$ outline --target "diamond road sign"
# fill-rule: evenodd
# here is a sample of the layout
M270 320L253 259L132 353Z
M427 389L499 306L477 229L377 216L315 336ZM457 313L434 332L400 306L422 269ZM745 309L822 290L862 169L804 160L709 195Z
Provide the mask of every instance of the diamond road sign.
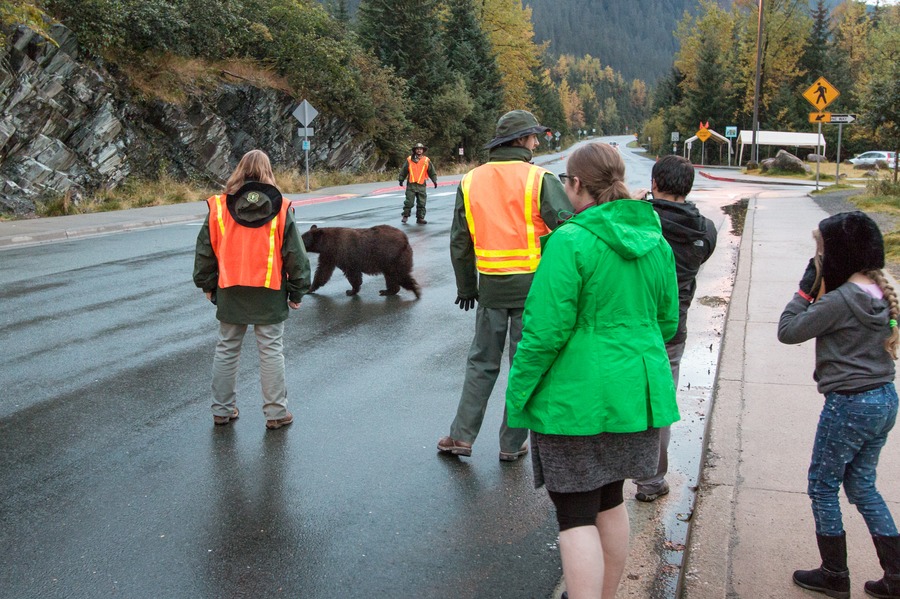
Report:
M857 119L857 114L831 114L831 118L830 123L836 123L847 124L855 122Z
M808 88L802 95L809 102L818 110L822 110L836 99L841 93L823 77L819 77L813 85Z
M305 100L303 100L300 105L296 108L292 114L300 123L304 127L308 127L318 114L318 111L310 104Z

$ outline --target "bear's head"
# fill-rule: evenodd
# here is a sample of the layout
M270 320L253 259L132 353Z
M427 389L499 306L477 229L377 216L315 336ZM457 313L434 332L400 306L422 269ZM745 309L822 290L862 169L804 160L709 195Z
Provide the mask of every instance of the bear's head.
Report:
M301 236L304 245L307 252L320 252L319 245L320 239L322 235L322 230L315 225L312 225L310 229Z

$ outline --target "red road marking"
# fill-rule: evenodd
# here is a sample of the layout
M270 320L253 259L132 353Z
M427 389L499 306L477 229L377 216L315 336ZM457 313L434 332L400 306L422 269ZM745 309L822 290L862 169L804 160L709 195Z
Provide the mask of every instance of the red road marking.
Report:
M292 207L337 201L357 197L357 194L338 194L340 195L325 196L299 200L292 200L289 205Z

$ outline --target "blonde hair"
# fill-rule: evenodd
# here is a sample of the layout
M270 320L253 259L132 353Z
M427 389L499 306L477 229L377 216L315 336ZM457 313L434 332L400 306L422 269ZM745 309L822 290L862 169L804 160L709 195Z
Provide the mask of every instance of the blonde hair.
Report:
M896 292L888 282L881 269L873 269L864 272L863 274L875 282L881 289L885 299L889 305L889 312L892 323L890 337L885 340L885 349L891 355L894 360L898 359L897 351L900 344L900 333L896 324L900 311L900 307Z
M570 157L567 164L567 172L569 176L577 177L588 193L598 205L611 201L630 197L630 193L624 182L625 172L625 165L618 151L606 143L591 143L576 150Z
M269 158L263 151L255 149L246 153L241 159L235 170L226 183L224 191L227 196L233 194L243 186L246 181L251 180L276 186L275 178Z

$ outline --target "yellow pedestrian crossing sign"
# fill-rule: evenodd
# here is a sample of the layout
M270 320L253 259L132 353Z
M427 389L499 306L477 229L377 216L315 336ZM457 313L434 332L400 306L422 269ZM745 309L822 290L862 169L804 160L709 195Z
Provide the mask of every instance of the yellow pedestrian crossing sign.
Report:
M819 77L813 85L808 88L803 94L804 98L813 105L816 109L820 111L833 102L841 93L823 77Z

